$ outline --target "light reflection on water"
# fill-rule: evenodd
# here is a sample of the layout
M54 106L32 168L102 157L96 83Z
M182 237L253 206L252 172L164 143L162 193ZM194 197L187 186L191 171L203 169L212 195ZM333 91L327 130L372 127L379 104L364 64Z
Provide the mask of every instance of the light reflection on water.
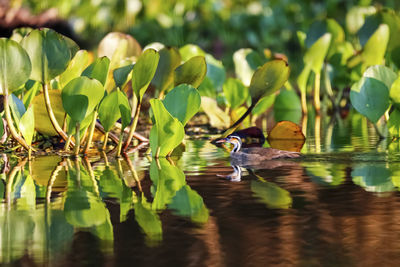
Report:
M95 266L128 266L134 265L157 266L267 266L271 265L294 266L369 266L375 264L395 266L400 264L400 211L399 207L400 165L399 145L388 140L380 141L369 127L360 118L333 124L323 124L321 137L308 128L308 139L302 150L302 159L272 161L249 169L237 167L235 172L230 164L229 153L212 145L206 140L186 140L186 150L181 156L166 160L153 161L139 152L126 159L102 158L77 162L55 156L35 158L32 162L17 162L11 158L9 169L4 168L0 190L2 199L0 221L0 262L6 265L37 265L68 266L85 264Z

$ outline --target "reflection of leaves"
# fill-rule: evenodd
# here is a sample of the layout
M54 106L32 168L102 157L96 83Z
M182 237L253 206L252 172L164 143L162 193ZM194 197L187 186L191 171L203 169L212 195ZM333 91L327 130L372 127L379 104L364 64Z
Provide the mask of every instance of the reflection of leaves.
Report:
M286 209L290 207L292 203L292 199L289 192L286 190L281 188L273 183L261 181L257 181L253 180L251 183L251 189L256 197L262 202L266 204L268 208L277 209Z
M119 199L121 198L122 186L122 182L115 172L110 169L110 168L106 167L106 168L102 173L99 180L99 185L100 193L102 198L115 198Z
M329 163L323 162L325 163L320 163L316 163L307 165L306 168L307 172L312 176L312 180L318 183L331 185L335 186L340 184L344 181L344 177L346 177L346 174L343 166L335 164Z
M176 213L181 216L190 217L192 221L200 223L205 223L208 219L208 211L204 204L202 197L195 191L191 189L187 184L178 191L169 206L169 208L175 210Z
M152 188L152 192L154 199L152 204L152 208L156 210L163 210L167 204L171 202L176 193L186 182L184 173L177 167L171 164L165 159L159 159L158 164L159 162L160 169L157 165L157 161L155 160L152 161L150 167L150 177L153 183Z
M134 206L135 214L135 218L141 228L148 238L152 240L157 241L162 239L162 227L161 222L159 217L155 211L151 209L151 204L147 202L146 198L143 195Z
M355 166L351 174L353 178L353 182L358 185L362 187L367 191L376 192L385 192L394 190L394 186L392 182L390 177L391 175L391 171L383 165L359 165Z

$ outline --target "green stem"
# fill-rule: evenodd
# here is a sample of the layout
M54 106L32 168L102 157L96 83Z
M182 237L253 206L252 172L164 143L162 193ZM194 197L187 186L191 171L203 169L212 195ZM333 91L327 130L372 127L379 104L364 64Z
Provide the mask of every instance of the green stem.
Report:
M307 102L306 92L302 90L301 91L301 103L303 114L307 114L308 113Z
M136 110L135 115L132 122L130 126L130 128L127 139L126 140L123 147L123 150L126 150L129 146L132 140L134 133L135 132L138 121L140 111L141 107L141 102L139 98L136 108ZM121 130L121 134L123 132L122 128Z
M315 78L314 93L314 103L316 111L318 114L320 111L320 76L320 72L319 72L315 74Z
M75 145L74 154L77 158L79 156L80 144L80 124L78 121L76 124L75 143L76 141Z
M69 150L70 143L72 138L72 135L69 135L66 141L64 148L65 152L68 152Z
M96 109L93 113L93 119L90 127L88 139L86 143L85 148L83 152L85 155L87 152L90 148L93 138L96 122L97 115L98 113Z
M14 139L20 144L27 150L29 151L30 150L30 146L26 143L25 139L22 138L17 132L14 126L13 121L11 117L11 113L9 104L9 100L8 89L5 87L3 87L4 93L3 102L5 114L6 119L8 127Z
M117 149L117 153L116 156L119 157L120 157L121 153L122 146L123 140L123 132L122 130L120 136Z
M104 152L106 150L108 138L109 132L106 132L104 136L103 144L102 149Z

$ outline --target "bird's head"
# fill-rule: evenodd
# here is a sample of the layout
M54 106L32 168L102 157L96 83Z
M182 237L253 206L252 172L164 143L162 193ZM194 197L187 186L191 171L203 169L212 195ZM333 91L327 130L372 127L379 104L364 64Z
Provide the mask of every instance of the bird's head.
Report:
M235 135L229 135L228 137L221 139L215 142L218 143L223 143L225 142L233 144L234 148L233 148L232 152L238 152L241 148L242 142L240 137Z

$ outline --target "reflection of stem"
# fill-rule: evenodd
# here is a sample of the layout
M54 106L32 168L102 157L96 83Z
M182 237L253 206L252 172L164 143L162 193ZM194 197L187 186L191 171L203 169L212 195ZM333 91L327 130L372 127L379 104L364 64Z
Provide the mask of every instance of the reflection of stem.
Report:
M63 161L62 161L58 163L58 164L53 170L50 177L46 190L46 199L47 203L50 203L52 191L52 187L57 177L59 172L63 169Z
M315 145L316 153L320 153L321 149L321 139L320 132L321 122L321 118L320 116L316 116L315 119L315 134L314 132L315 140Z
M80 123L78 122L76 122L76 126L75 141L76 142L74 151L74 155L77 157L78 157L80 148Z
M24 167L27 162L27 158L25 158L15 166L10 173L8 179L7 178L6 190L5 194L7 206L7 210L10 210L11 202L11 197L12 185L14 181L14 178L18 171L24 170L23 169Z
M124 144L123 148L124 152L129 146L132 140L134 132L135 132L138 121L139 116L141 107L141 100L139 97L138 102L136 108L135 114L132 122L130 126L130 130L129 131L128 136ZM121 135L122 133L122 128L121 130Z
M87 142L86 143L83 153L86 154L88 151L91 145L94 133L96 123L97 115L98 114L97 109L93 112L93 119L90 128Z
M109 131L105 132L104 137L103 144L102 148L103 152L106 151L106 150L108 139L109 132L107 132Z
M88 158L86 157L84 157L84 161L87 168L89 172L89 175L92 181L95 193L98 195L96 196L100 196L100 194L97 182L95 178L95 176L90 162Z
M307 128L308 118L307 114L304 114L302 122L302 131L305 136L307 136Z
M105 166L108 167L109 165L108 158L105 152L103 151L101 151L101 154L104 159L105 163Z
M315 74L315 78L314 95L314 103L316 112L319 114L320 110L320 77L321 73L319 72Z
M129 169L131 172L135 180L137 185L140 192L143 192L140 180L138 177L136 170L135 170L133 165L131 161L127 155L125 154L124 153L124 158L126 161L128 165Z
M307 106L307 102L306 91L300 90L301 92L301 103L303 114L305 114L305 116L308 112Z
M48 83L44 83L43 86L43 91L45 102L46 107L49 117L50 120L54 128L61 137L66 141L68 138L67 134L63 131L55 117L54 113L52 109L49 94L49 85ZM72 147L72 142L71 145Z

